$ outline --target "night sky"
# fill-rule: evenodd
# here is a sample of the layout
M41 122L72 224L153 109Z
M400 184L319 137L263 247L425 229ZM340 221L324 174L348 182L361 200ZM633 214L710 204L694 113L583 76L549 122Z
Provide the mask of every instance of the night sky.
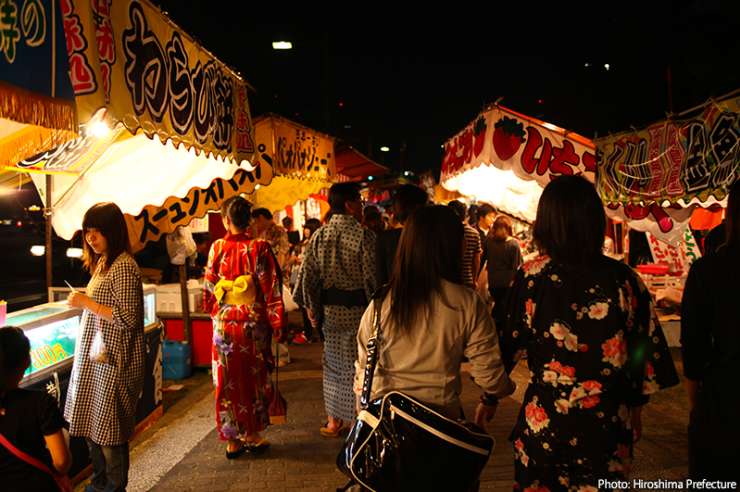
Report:
M323 16L305 15L286 4L276 3L276 15L230 10L217 1L160 0L155 2L176 22L222 60L239 71L257 91L250 96L253 115L274 112L344 140L395 170L439 170L442 144L471 121L483 107L503 97L501 104L590 137L641 126L663 118L671 108L676 113L740 87L740 16L736 1L604 2L610 9L595 13L597 2L507 2L426 4L431 11L399 13L399 4L337 4ZM272 51L272 40L291 40L293 51ZM517 10L502 10L507 3L516 6ZM384 145L392 149L388 154L378 151ZM287 18L289 13L296 21L272 22ZM245 8L246 3L232 2Z

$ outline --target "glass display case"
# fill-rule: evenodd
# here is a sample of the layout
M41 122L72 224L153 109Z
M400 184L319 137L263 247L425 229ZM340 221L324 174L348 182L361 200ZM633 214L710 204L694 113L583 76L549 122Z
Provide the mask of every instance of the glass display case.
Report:
M156 299L156 286L148 284L144 286L144 317L145 331L158 323L156 312L156 308L157 304Z
M76 308L70 308L65 301L71 289L67 288L52 288L49 293L52 300L56 301L8 314L5 324L23 329L30 342L31 348L31 365L25 373L22 385L27 385L46 378L54 372L71 366L74 356L76 342L83 311ZM160 326L156 313L156 289L154 285L144 285L144 320L146 333Z
M27 370L22 383L26 384L45 377L52 372L72 363L82 310L68 307L65 301L45 304L13 313L7 314L6 325L19 327L23 329L30 342L31 350L31 365Z

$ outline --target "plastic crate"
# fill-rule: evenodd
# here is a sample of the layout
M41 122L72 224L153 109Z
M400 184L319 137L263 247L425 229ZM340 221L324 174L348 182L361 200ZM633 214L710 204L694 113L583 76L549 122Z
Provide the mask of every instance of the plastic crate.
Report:
M163 346L163 365L164 379L169 379L176 380L188 378L191 374L191 347L189 343L184 342L165 340Z

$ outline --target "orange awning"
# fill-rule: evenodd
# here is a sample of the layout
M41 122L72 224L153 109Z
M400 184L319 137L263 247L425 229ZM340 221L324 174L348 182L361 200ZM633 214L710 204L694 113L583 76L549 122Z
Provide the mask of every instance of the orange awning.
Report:
M372 160L351 146L347 146L336 151L336 167L338 173L349 178L349 181L361 181L367 179L368 176L380 176L388 173L388 168Z

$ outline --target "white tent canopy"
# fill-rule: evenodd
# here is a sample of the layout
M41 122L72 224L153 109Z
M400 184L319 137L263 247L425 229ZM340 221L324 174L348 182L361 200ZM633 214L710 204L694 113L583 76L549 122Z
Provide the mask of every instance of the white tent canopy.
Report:
M445 151L440 182L444 188L491 204L501 211L530 222L534 221L540 196L544 187L557 175L581 174L590 181L594 181L595 162L594 147L590 140L551 124L521 114L500 106L495 105L482 113L463 130L445 143Z
M93 205L100 202L114 202L126 213L136 217L146 205L163 203L168 196L183 197L194 187L205 188L216 178L230 179L240 167L231 161L207 156L203 152L197 155L194 149L186 150L183 145L176 149L170 140L164 144L157 140L150 139L143 134L131 136L124 129L114 131L113 143L103 149L101 154L85 167L79 169L79 175L52 175L53 227L59 236L69 240L80 229L85 212ZM45 195L45 176L33 175L34 182L41 195ZM57 155L61 159L69 156L72 151L68 150ZM253 169L246 160L241 167L249 172Z

